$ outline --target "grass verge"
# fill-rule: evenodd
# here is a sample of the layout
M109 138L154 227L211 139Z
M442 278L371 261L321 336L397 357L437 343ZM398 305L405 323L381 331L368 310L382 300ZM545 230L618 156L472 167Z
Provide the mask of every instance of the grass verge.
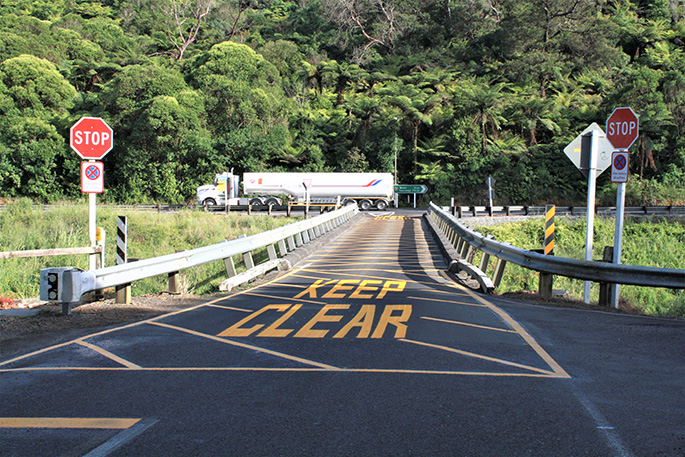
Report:
M626 219L624 223L622 259L623 264L685 269L685 222L681 220L668 220L661 218L644 219ZM685 291L635 286L620 286L620 305L648 315L666 317L685 317ZM497 240L508 242L517 247L530 250L543 248L544 222L538 219L499 225L476 227L477 231L487 235L493 235ZM556 217L555 255L561 257L584 259L585 251L585 223L584 219ZM539 276L537 272L509 264L498 292L537 291ZM593 243L593 256L595 260L602 258L604 246L613 246L615 222L614 218L595 218ZM554 289L566 289L570 297L582 299L584 281L555 276ZM599 285L593 282L591 300L597 302L599 295Z
M116 230L117 216L124 215L128 217L128 259L144 259L209 245L236 238L241 235L252 235L290 223L296 219L271 217L266 215L224 214L213 214L190 210L183 210L177 213L123 212L106 206L97 206L97 226L106 229L105 266L113 265L116 258ZM31 200L23 199L9 205L0 214L0 251L78 247L89 246L87 204L58 206L47 211L33 206ZM68 255L64 256L2 259L0 263L0 300L39 297L39 269L47 267L72 266L88 269L88 255ZM224 264L219 261L192 268L183 272L184 292L200 295L216 291L219 283L227 277ZM167 277L163 276L139 281L132 285L132 295L156 293L167 289ZM261 261L266 252L256 252L254 261Z

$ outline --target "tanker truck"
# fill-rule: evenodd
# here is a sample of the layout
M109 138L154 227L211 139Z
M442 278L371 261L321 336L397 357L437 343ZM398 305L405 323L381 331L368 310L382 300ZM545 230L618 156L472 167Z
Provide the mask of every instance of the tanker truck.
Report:
M204 185L197 188L197 203L209 207L216 205L284 205L281 197L285 197L288 205L306 204L307 192L311 205L356 204L363 210L372 209L385 210L393 200L393 176L389 173L315 173L311 172L283 173L244 173L242 177L242 194L240 190L241 177L231 171L215 175L213 185Z

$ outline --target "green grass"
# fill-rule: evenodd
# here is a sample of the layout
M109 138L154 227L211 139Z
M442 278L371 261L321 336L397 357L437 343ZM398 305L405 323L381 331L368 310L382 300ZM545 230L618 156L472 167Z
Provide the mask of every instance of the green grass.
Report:
M122 211L106 206L97 206L97 226L105 228L106 234L105 266L112 266L116 258L116 224L118 215L128 216L128 259L144 259L209 245L236 238L241 235L250 235L269 230L295 221L295 219L233 213L226 215L187 210L176 213L162 213ZM30 200L19 200L0 211L0 251L79 247L89 246L87 204L58 206L46 211L34 206ZM42 267L73 266L84 269L88 269L88 255L69 255L64 256L6 259L0 259L0 296L15 299L38 297L40 285L39 274ZM227 277L223 262L217 261L183 271L183 284L187 292L200 295L217 291L219 283ZM138 281L131 286L133 295L157 293L168 289L166 276ZM257 263L267 256L264 249L253 254ZM239 268L243 261L235 258Z
M623 235L622 263L626 264L667 268L685 269L685 223L681 220L653 219L625 219ZM685 294L683 290L676 291L668 289L631 286L620 286L620 300L628 306L645 314L666 317L685 317ZM494 235L497 240L508 242L517 247L525 249L542 249L544 221L537 219L521 222L476 228L481 233ZM555 222L556 227L555 240L555 256L584 260L585 252L585 219L557 218ZM500 293L519 291L537 291L539 273L508 263L502 283L498 289ZM593 242L593 259L598 260L602 259L604 246L613 246L615 222L613 218L596 218ZM556 276L554 280L554 289L566 289L573 298L582 298L584 282ZM599 285L593 282L591 299L596 302L599 295Z

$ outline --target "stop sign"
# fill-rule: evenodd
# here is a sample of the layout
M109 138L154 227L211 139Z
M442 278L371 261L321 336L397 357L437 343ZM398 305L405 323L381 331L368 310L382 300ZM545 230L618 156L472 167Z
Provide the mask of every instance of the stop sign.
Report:
M607 138L615 148L620 150L629 148L637 138L639 133L639 123L638 118L630 107L621 107L614 110L607 120L606 131Z
M81 158L89 160L98 160L104 157L113 147L113 130L102 118L83 117L72 126L70 130L70 146Z

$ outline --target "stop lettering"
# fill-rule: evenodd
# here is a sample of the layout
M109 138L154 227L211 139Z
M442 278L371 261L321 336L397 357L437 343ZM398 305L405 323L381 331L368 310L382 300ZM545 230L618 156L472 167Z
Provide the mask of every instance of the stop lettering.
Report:
M70 128L70 146L81 158L89 160L98 160L105 156L113 147L113 131L109 125L101 118L83 117Z
M75 131L74 136L74 144L79 145L83 144L87 146L91 145L94 146L101 146L107 144L112 136L107 132L102 132L94 131L96 132L84 131Z
M616 108L607 120L606 129L607 138L615 148L620 150L629 148L637 138L639 134L639 122L638 118L631 108L626 107Z

